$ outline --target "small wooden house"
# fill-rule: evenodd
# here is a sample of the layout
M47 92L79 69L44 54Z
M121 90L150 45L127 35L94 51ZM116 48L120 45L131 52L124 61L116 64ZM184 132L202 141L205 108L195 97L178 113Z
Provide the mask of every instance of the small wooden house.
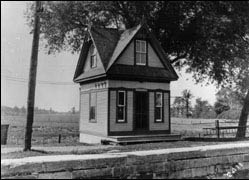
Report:
M150 31L146 24L142 23L130 29L122 31L111 28L101 28L91 27L88 31L88 36L84 41L74 76L74 82L81 84L80 85L80 142L93 143L98 143L103 139L117 139L121 137L134 137L138 140L147 137L162 137L163 135L168 138L170 137L170 82L178 79L177 75L166 56L164 51L155 37Z

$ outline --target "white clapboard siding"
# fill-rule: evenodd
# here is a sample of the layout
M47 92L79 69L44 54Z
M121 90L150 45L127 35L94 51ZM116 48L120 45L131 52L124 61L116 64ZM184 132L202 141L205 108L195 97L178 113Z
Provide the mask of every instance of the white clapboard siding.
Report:
M88 52L85 64L83 68L84 72L86 72L90 70L102 69L103 69L103 73L104 72L104 68L102 62L101 61L98 52L96 57L97 59L97 67L96 67L92 69L91 69L90 64L90 51L88 51Z
M90 132L98 134L107 135L107 123L108 103L108 91L106 90L102 90L104 91L97 92L96 98L97 98L96 114L96 118L97 122L95 123L89 122L89 94L87 93L82 93L81 96L81 108L80 127L80 131L85 132Z
M154 50L150 44L148 42L148 65L149 67L153 67L164 68L163 64L162 63Z
M122 54L119 58L116 63L119 64L130 65L134 65L134 42L131 42L129 46L127 48Z

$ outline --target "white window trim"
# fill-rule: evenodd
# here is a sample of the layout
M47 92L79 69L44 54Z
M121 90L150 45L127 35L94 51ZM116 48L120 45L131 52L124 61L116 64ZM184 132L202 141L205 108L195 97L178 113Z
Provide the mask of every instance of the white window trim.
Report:
M93 68L97 67L97 58L95 54L93 55L91 55L90 60L91 61L90 64L91 68ZM94 63L91 62L94 61ZM94 64L93 66L91 65ZM93 60L92 58L93 56Z
M117 119L117 122L125 122L125 112L126 100L125 102L126 98L126 94L125 91L118 91L118 98L117 96L118 100L118 105L116 106L120 107L124 107L124 118L122 119ZM119 104L119 93L123 93L124 94L123 98L124 96L124 102L123 100L124 104L123 105ZM118 117L117 116L117 118L118 118Z
M140 43L140 45L143 43L145 44L145 51L139 51L142 50L141 46L140 46L140 50L137 49L136 47L136 52L139 52L139 53L147 53L147 49L146 48L147 48L146 46L148 45L147 45L145 40L136 40L136 42L139 42Z
M135 43L136 49L136 54L139 53L140 54L139 59L139 63L137 58L136 60L136 65L144 65L145 67L146 63L146 59L145 58L145 63L142 63L141 61L142 57L141 59L141 54L145 54L146 56L147 52L147 44L145 40L136 40L136 45ZM144 42L145 46L144 50L145 48L145 51L140 51L142 50L141 45L142 44L144 44L141 42ZM140 49L138 51L137 47L137 43L138 41L140 45Z
M89 53L91 53L90 56L90 68L96 68L97 66L97 54L95 46L92 44L90 48L90 49L93 51ZM93 67L92 65L92 59L93 59L94 63L95 62ZM95 58L91 58L93 57Z
M97 93L96 92L92 92L88 94L90 94L89 105L89 109L90 107L89 112L89 120L92 121L97 122L97 116L96 118L97 114ZM95 118L94 119L90 118L90 115L91 107L95 107ZM93 101L92 98L92 94L94 94L95 98L95 106L91 106Z
M162 92L156 92L156 96L157 94L161 94L161 105L156 105L156 102L155 104L155 108L161 108L161 109L160 113L161 111L160 116L161 118L159 119L154 120L157 122L162 122L162 118L163 113L162 109L163 111L163 96Z

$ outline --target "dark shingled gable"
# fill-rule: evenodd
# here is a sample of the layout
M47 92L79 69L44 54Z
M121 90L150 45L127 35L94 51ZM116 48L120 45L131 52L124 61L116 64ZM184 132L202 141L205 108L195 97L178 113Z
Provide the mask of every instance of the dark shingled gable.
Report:
M116 29L110 28L104 28L90 27L89 34L99 54L102 63L104 67L103 71L98 70L91 70L91 72L83 72L83 67L85 63L87 53L89 49L89 45L86 41L83 45L76 70L74 78L74 82L81 82L89 80L89 78L98 78L104 76L108 78L115 78L113 77L124 79L124 77L136 77L136 79L141 79L151 81L173 81L179 79L175 71L171 65L158 41L155 38L152 33L150 33L146 24L140 24L132 28L124 31L120 31ZM159 68L139 66L118 65L114 62L116 62L120 55L133 39L136 35L141 29L145 29L149 34L151 44L155 49L165 67L166 68Z
M102 62L105 70L109 62L109 60L112 55L117 43L119 39L120 33L117 29L113 29L109 28L110 29L98 28L92 27L90 31L91 33L92 38L94 39L94 43L100 56Z

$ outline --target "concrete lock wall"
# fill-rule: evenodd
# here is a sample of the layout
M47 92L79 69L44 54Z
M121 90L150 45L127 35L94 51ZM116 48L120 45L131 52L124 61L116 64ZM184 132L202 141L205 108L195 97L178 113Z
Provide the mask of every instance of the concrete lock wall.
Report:
M152 178L189 178L206 177L215 174L228 172L235 163L243 163L243 169L249 170L249 143L239 144L233 143L235 144L223 145L218 145L182 148L177 148L157 150L118 153L83 155L61 155L45 157L43 156L12 160L1 160L1 178L27 178L40 179L47 178L51 179L60 178L68 178L72 179L79 178Z

